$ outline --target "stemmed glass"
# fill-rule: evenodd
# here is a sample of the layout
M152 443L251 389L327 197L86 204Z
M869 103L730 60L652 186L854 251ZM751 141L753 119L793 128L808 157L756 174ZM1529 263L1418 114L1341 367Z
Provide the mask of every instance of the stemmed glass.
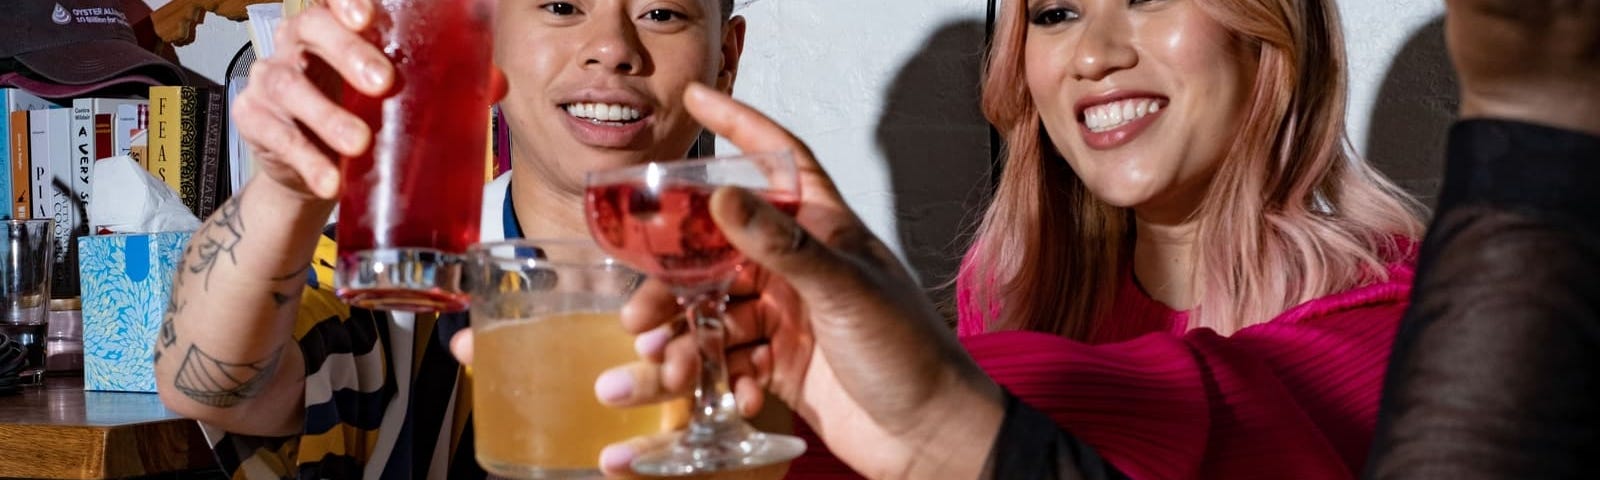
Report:
M631 465L636 472L648 475L682 475L761 466L791 460L805 451L805 443L797 437L755 431L739 416L725 366L726 332L723 319L728 290L744 259L713 222L708 208L711 195L720 186L747 188L791 216L799 209L799 184L793 159L787 152L664 162L590 173L587 178L586 215L591 233L600 246L625 263L668 284L684 311L698 344L701 366L688 428L669 447L641 455Z

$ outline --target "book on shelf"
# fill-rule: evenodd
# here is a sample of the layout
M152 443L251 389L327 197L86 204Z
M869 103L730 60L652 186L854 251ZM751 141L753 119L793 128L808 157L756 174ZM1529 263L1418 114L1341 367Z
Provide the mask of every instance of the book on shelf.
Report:
M6 199L0 201L0 216L7 218L26 218L26 206L21 210L25 213L19 217L17 212L16 195L12 195L14 179L23 178L21 192L27 193L28 149L27 110L55 108L56 104L22 90L13 88L0 88L0 192L6 195ZM22 112L21 119L20 136L13 131L12 125L15 112Z
M112 126L113 156L132 155L134 145L133 140L136 135L147 128L148 120L148 101L144 101L135 105L119 105ZM148 166L141 156L135 159L148 171Z
M72 187L74 194L83 205L87 205L90 200L90 184L95 162L115 155L113 141L113 120L120 107L127 106L135 108L145 100L97 98L79 98L72 101L72 121L71 130L75 168Z
M189 155L193 158L193 138L196 133L193 123L196 99L193 90L185 90L189 87L162 86L149 88L150 110L148 139L148 171L164 182L185 201L185 205L192 210L197 206L189 203L189 199L182 195L184 186L180 175L185 143L189 145ZM189 142L184 142L184 118L189 118L188 129ZM183 109L186 101L188 106L186 113Z
M195 214L202 219L208 218L232 190L230 181L226 180L229 168L224 153L224 134L227 121L224 102L224 92L218 89L202 89L201 96L203 109L197 108L198 119L196 123L200 133L196 176L190 178L197 193Z
M32 218L40 219L47 218L55 220L54 230L55 250L52 280L52 298L76 297L79 289L74 234L81 230L87 206L77 200L72 187L76 173L76 159L72 146L72 110L63 108L30 111L29 125L30 139L30 181L32 197Z
M27 110L9 112L11 154L9 167L10 201L11 207L10 216L15 219L32 219L32 199L30 178L31 166L31 138L29 121L32 113Z
M221 127L226 118L222 116L220 92L214 89L195 87L162 86L150 88L151 115L148 141L150 170L175 190L186 207L203 218L215 207L217 190L215 186L216 174L220 172ZM206 193L213 196L210 200L201 200ZM217 115L217 120L207 121L212 114ZM212 188L205 188L209 181Z

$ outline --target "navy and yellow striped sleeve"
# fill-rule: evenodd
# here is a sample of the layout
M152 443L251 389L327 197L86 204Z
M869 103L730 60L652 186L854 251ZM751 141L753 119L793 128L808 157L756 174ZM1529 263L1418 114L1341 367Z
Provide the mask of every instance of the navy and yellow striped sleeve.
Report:
M305 358L305 420L303 433L294 437L268 438L229 434L207 436L218 440L212 445L223 467L236 479L291 478L360 478L363 467L374 451L383 414L395 390L394 372L388 369L386 320L381 313L351 308L336 297L333 282L336 248L334 241L324 236L318 244L302 298L293 335Z

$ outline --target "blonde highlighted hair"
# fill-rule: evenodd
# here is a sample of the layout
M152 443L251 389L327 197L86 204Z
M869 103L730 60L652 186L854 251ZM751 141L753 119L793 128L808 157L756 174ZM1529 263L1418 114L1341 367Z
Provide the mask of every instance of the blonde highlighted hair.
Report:
M1365 163L1352 156L1345 133L1346 96L1345 55L1336 9L1328 0L1191 0L1248 46L1257 63L1248 109L1196 215L1197 233L1194 278L1198 302L1190 315L1191 327L1211 327L1223 332L1266 321L1296 304L1387 277L1386 264L1406 256L1410 241L1421 234L1420 205ZM1085 340L1093 337L1095 325L1108 312L1133 247L1131 211L1108 205L1092 195L1044 136L1040 117L1027 88L1023 53L1028 25L1026 0L1005 0L1001 8L983 86L983 111L1005 138L1004 171L959 277L962 288L973 293L966 312L978 312L987 330L1034 330Z

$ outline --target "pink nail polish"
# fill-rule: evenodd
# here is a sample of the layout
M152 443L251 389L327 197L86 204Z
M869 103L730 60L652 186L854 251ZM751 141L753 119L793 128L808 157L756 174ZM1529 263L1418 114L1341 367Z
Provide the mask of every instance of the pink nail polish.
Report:
M637 336L634 345L637 353L642 357L649 357L660 353L671 338L671 331L665 328L658 328Z
M633 379L626 371L614 370L603 373L597 380L594 388L598 398L607 403L615 403L626 399L632 395L633 385Z
M614 445L604 448L600 455L600 464L603 471L610 472L625 472L630 470L630 465L637 454L630 446L624 445Z

